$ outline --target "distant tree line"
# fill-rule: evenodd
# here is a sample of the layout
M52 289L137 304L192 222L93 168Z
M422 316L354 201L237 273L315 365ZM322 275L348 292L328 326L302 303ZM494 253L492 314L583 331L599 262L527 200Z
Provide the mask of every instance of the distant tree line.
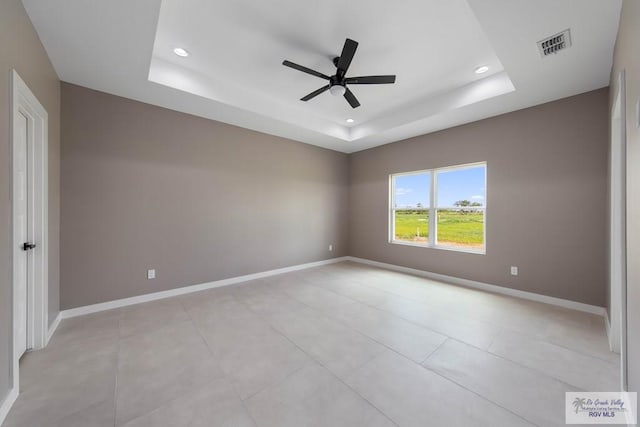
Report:
M458 211L464 214L470 213L476 211L476 209L464 209L467 208L472 208L483 207L482 203L478 202L472 202L468 200L464 199L466 200L461 200L454 202L454 206L462 208Z
M465 200L459 200L453 203L454 207L461 208L456 210L459 212L465 214L476 212L478 208L484 205L480 202L472 202L468 200L464 199ZM416 205L415 209L403 209L402 211L406 214L415 214L424 213L427 209L419 201Z

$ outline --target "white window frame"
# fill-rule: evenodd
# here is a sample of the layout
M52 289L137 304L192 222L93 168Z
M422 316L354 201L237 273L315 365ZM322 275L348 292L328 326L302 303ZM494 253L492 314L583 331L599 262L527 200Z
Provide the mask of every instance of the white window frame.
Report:
M432 170L424 169L426 170L421 170L408 172L398 173L390 175L390 199L389 204L390 208L389 212L390 212L389 242L394 243L403 244L411 246L426 247L430 246L431 238L432 222L431 215L432 203L433 177ZM427 243L409 242L405 241L395 240L395 212L398 210L416 210L421 208L396 208L394 203L395 199L395 184L394 177L410 175L418 175L421 174L430 174L430 184L429 205L423 209L427 210L429 213L429 234Z
M486 243L487 227L486 228L487 205L487 161L479 162L443 167L391 174L389 176L389 243L402 245L445 250L478 254L486 254L487 241ZM483 247L479 249L468 248L444 245L437 242L437 212L441 209L460 209L462 208L444 206L440 207L437 204L437 177L439 172L446 172L480 167L484 166L484 189L485 199L482 207L475 207L470 209L483 211ZM414 210L418 208L399 208L395 207L395 178L401 176L412 175L429 174L430 178L429 205L423 209L428 210L429 218L429 229L428 240L424 243L403 241L395 239L395 212L399 210Z

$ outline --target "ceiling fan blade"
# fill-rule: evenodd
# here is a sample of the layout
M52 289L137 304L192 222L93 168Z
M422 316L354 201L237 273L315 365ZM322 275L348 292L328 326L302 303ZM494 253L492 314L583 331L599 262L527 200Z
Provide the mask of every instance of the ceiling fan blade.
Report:
M302 98L300 99L303 101L307 101L326 91L330 88L330 85L327 85L309 94Z
M330 77L326 75L306 67L294 63L287 60L284 60L282 64L283 65L297 70L326 80L330 80Z
M379 76L372 76L350 77L346 78L345 81L346 84L390 84L395 83L396 75L381 75Z
M343 47L343 49L337 64L338 74L337 72L339 78L343 78L347 71L350 65L355 54L356 50L358 46L358 42L347 38Z
M349 89L350 88L346 88L346 91L344 95L344 98L348 101L352 108L356 108L360 106L359 102L355 96Z

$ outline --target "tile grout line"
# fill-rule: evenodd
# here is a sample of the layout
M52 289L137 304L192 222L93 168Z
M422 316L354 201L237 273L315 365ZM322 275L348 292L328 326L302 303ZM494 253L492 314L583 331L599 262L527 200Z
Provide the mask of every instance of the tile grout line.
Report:
M211 347L202 333L191 315L184 304L182 300L178 299L178 301L188 318L192 326L198 335L209 352L210 357L214 360L216 364L220 369L223 374L225 379L229 379L226 373L222 368ZM235 393L235 387L234 390Z
M617 368L616 364L606 359L589 353L585 353L581 351L567 347L561 344L554 342L542 339L538 339L534 337L529 337L535 340L540 341L563 349L580 355L586 357L593 358L591 359L596 359L599 361L607 363ZM517 333L519 331L507 330L513 333ZM619 356L621 356L618 353L610 352Z
M423 276L397 270L364 264L382 272L390 273L399 277L410 277L426 283L441 285L447 288L454 289L462 291L466 294L471 293L488 296L492 298L498 298L504 301L513 301L526 303L541 304L546 307L572 313L578 312L582 314L600 317L600 315L542 302L526 299L516 296L497 293L486 290L478 289ZM421 300L418 300L390 291L386 289L373 286L374 289L405 299L422 304L427 304ZM468 317L468 319L494 323L494 322L475 317ZM371 287L360 279L355 279L356 282L361 285ZM351 262L358 263L358 261L351 261L347 260L336 263L336 265ZM414 283L404 285L416 289L417 285ZM514 309L520 309L520 306L514 307Z
M439 376L445 380L457 385L462 388L475 395L481 399L504 410L505 411L512 414L517 417L534 426L541 427L541 426L508 408L507 408L496 402L470 389L466 386L454 380L447 377L436 371L430 369L422 365L417 365L420 367L434 374Z
M429 331L445 336L450 337L439 331L430 328L422 324L418 323L389 311L362 301L358 300L329 288L316 284L308 280L303 279L307 284L327 291L351 300L387 314L406 321ZM524 334L532 339L560 347L572 352L585 356L603 361L612 365L616 365L606 359L558 344L524 332ZM506 331L510 331L516 333L522 333L523 332L507 328L497 323L473 317L465 317L466 320L473 322L479 322L486 323L499 328L499 332L493 337L490 345L492 345L499 335ZM434 309L424 302L401 295L376 287L372 287L373 289L405 300L415 304L423 306L428 309ZM370 287L370 286L359 280L355 280L359 286ZM483 350L487 350L472 343L464 343ZM403 274L391 270L387 270L392 273ZM497 295L508 299L513 297ZM456 286L447 284L443 282L446 286ZM415 276L419 279L423 278ZM476 291L483 293L482 291Z
M455 288L459 288L481 294L499 298L502 300L541 304L547 306L550 304L523 299L508 295L497 294L487 291L476 289L463 287L453 284L410 274L393 270L389 270L379 267L375 268L394 274L405 275L429 282L432 282ZM533 339L561 347L578 354L601 360L608 363L613 364L612 362L604 358L590 353L586 353L578 349L567 347L539 336L534 335L515 329L511 329L491 320L486 320L482 318L466 316L466 319L473 321L488 323L497 326L501 328L501 332L506 330L516 333L521 333L526 335ZM427 307L431 307L426 302L395 293L379 287L373 286L374 289ZM600 316L569 308L551 305L551 308L559 309L563 312L579 313L587 315ZM355 279L356 283L362 286L372 287L359 279ZM536 316L537 312L529 313L530 314ZM349 296L335 292L349 298ZM331 289L326 290L336 292ZM521 307L512 307L518 309Z
M117 399L118 381L118 377L120 358L121 333L121 314L118 319L118 336L116 353L115 376L113 396L113 427L116 427L117 421Z
M309 305L304 302L299 300L284 292L276 289L270 288L272 292L276 292L281 294L303 305L307 308L311 310L319 315L344 327L355 333L380 345L384 347L388 350L395 352L399 354L398 351L390 347L386 344L379 341L375 338L370 336L363 332L355 328L344 321L333 317L323 311ZM365 364L372 360L382 353L381 351L365 363ZM449 337L440 333L439 334L446 338ZM276 330L276 331L284 336L281 332ZM442 343L437 346L439 347ZM447 340L445 339L443 342Z
M583 390L582 388L550 375L537 369L529 367L523 364L500 355L496 354L489 350L495 341L506 329L503 327L492 339L491 343L485 348L478 347L474 345L460 340L454 337L449 336L437 331L433 331L447 338L421 362L418 363L422 368L429 369L422 365L428 359L449 340L453 340L460 343L473 347L488 354L493 355L501 359L533 372L537 372L542 374L548 378L559 382L568 386L579 390ZM315 285L307 281L307 283L311 285L350 299L354 301L359 302L372 308L377 309L377 307L373 307L344 295L325 288L321 286ZM409 360L415 363L412 359L401 353L391 348L387 347L392 351ZM379 310L401 319L405 319L391 313L378 309ZM583 355L582 353L569 349L564 349ZM423 327L424 329L431 330ZM374 338L368 337L374 340ZM555 345L553 343L548 344ZM540 340L546 342L548 341ZM597 358L595 359L602 360Z
M435 349L431 352L420 362L419 363L421 366L433 355L441 348L443 347L445 343L452 339L451 337L447 337L443 342L438 345L436 349Z
M337 380L341 382L352 391L361 398L368 403L385 417L389 420L395 425L399 427L400 425L389 415L380 408L373 402L363 395L349 384L347 383L347 379L343 380L331 372ZM381 355L377 355L365 363L353 372L348 378L352 378L358 371L362 369L367 365L373 362L376 358Z
M575 385L567 382L559 378L552 376L545 372L536 368L533 368L523 364L521 362L510 359L508 357L495 353L491 351L487 350L486 353L493 356L518 366L519 367L547 377L549 379L553 380L580 391L588 391L580 387ZM455 341L465 344L466 343L456 340Z
M230 387L251 420L256 427L259 425L256 421L248 407L246 406L245 402L239 394L234 385L233 381L222 368L219 362L215 356L211 347L206 339L203 335L189 311L182 300L178 300L180 304L190 320L194 328L202 340L209 351L210 354L224 375L224 380L229 382Z
M259 425L253 418L249 410L244 403L247 400L271 386L266 386L255 392L245 398L239 395L236 389L233 385L233 379L228 376L226 372L221 369L227 380L231 383L234 393L242 403L245 408L256 425ZM181 303L190 319L194 327L197 331L199 335L204 342L213 358L215 359L215 356L209 344L202 334L195 322L186 308L182 302ZM302 366L289 374L282 380L277 382L276 385L281 383L295 373L299 371L306 366ZM239 304L246 305L241 301L240 301L232 294L229 295ZM274 329L267 323L270 328L274 330L277 334L282 335L278 331ZM247 307L247 309L253 313L254 312Z
M533 425L538 426L535 423L491 400L481 395L474 391L469 389L463 385L444 376L439 373L427 368L420 363L418 363L406 356L390 348L383 344L388 350L389 350L410 362L416 364L419 368L427 370L439 376L445 380L455 384L480 398L485 401L496 406ZM336 376L340 381L373 406L387 417L393 421L389 416L367 399L345 382ZM376 355L356 369L354 371L350 376L351 377L355 376L355 374L378 357L382 355L382 353ZM326 317L329 317L322 312L302 302L297 300L284 292L278 290L274 290L281 293L320 313ZM425 360L426 360L449 339L455 339L449 336L443 335L447 337ZM377 342L376 340L358 331L347 325L344 325L345 327L365 336L365 337ZM466 343L462 343L479 349L481 351L489 353L485 350ZM323 289L327 290L320 286L315 286ZM342 295L337 293L336 293L338 295ZM455 340L460 342L459 340Z
M561 299L563 298L553 297L526 291L521 291L511 288L489 284L468 279L440 274L428 271L381 262L370 259L349 256L347 260L342 260L339 262L355 262L376 267L378 269L399 273L404 275L422 278L437 283L448 284L456 288L467 288L487 294L506 296L519 300L528 301L549 306L553 306L564 310L575 311L604 318L605 308L576 301Z
M504 334L505 328L503 327L499 329L498 333L494 336L493 336L491 341L484 351L489 352L490 352L490 349L498 338Z
M459 342L465 345L469 345L482 351L500 358L530 371L538 372L536 369L528 367L517 362L493 353L489 349L493 344L499 335L501 335L505 329L503 328L493 337L491 342L486 349L465 342L437 331L427 328L423 325L415 323L409 320L387 311L352 298L348 296L322 286L315 283L304 277L298 279L310 286L332 293L355 302L362 305L384 313L392 317L406 321L425 330L433 332L444 337L444 340L420 362L415 361L385 344L353 327L346 322L308 304L293 297L284 291L273 287L269 280L262 280L261 285L267 288L267 291L282 295L295 301L329 320L342 325L348 329L373 341L389 350L418 365L425 369L429 369L421 365L434 353L449 339ZM241 300L233 293L231 295L234 300L244 306L250 311L259 316L273 330L278 334L284 337L296 347L309 356L313 360L325 368L335 376L331 370L301 348L294 342L281 332L273 327L264 316L251 309L245 301ZM384 291L374 287L374 289L399 297L418 304L423 302L400 296L394 293ZM557 378L546 375L549 378L567 385L573 388L580 389L581 388L565 382ZM304 366L291 373L278 383L279 384L283 382L295 373L304 368ZM356 370L360 369L367 364L380 355L380 353L378 353ZM267 386L247 397L247 400L252 397L271 386ZM455 383L471 392L474 392L459 384L439 374L444 378ZM492 401L485 399L506 410L509 410ZM362 286L369 286L361 282L356 282ZM341 277L335 277L335 279L341 280ZM190 319L193 324L193 320L189 314ZM198 328L194 325L202 337ZM365 398L354 390L359 395L366 400ZM575 351L570 349L566 349L570 351ZM246 399L240 399L244 402ZM575 352L579 354L583 353Z
M330 369L283 333L275 328L265 317L265 315L260 314L251 309L245 301L238 299L235 294L231 296L240 304L246 307L251 312L257 316L268 325L270 329L283 338L305 355L313 362L316 363L338 380L342 382ZM311 364L305 362L305 365L291 372L279 381L266 386L252 394L245 399L241 399L244 403L258 394L270 388L278 386L303 369L304 369ZM373 405L372 406L377 410L386 418L389 419L388 416ZM280 292L269 287L270 292ZM311 309L314 309L303 303L298 301L301 304ZM269 286L268 282L263 285ZM290 297L284 293L281 294ZM391 420L393 424L397 424ZM356 392L359 396L361 395Z
M538 427L540 426L507 408L481 395L474 391L469 389L463 385L444 376L439 373L429 369L421 364L416 362L404 355L392 349L389 350L410 362L418 366L419 368L424 369L439 376L445 380L457 385L460 387L477 396L481 399L504 410L525 421L526 422ZM385 413L371 402L364 396L363 396L356 390L336 376L336 378L352 390L362 398L368 402L380 412L396 424L390 416ZM358 371L362 370L364 367L383 354L383 353L376 355L356 369L354 371L350 376L350 378L354 377ZM315 311L315 309L301 302L303 304ZM438 348L445 342L447 341L446 339ZM354 330L348 326L345 326L348 328ZM448 340L452 338L447 336ZM371 338L365 335L366 338ZM290 296L285 293L285 295Z
M307 281L307 284L316 288L329 292L357 303L392 317L398 320L404 321L414 326L431 333L439 335L446 339L451 337L443 332L432 329L426 326L388 311L352 298L321 286L313 284ZM359 334L376 342L392 351L397 352L396 350L368 335L356 329L348 324L344 321L334 317L321 310L311 306L280 290L274 288L273 292L278 292L302 304L328 318L336 322L341 324ZM470 343L464 343L482 350L482 348ZM441 342L438 347L442 344ZM408 300L414 302L416 301Z
M113 427L116 427L116 417L115 419L116 405L115 407L116 400L115 399L117 387L119 351L120 345L120 338L119 325L120 319L118 319L118 337L116 345L115 358L116 360L114 372L115 382L114 380L113 400L114 406L113 410L114 414L114 418ZM102 404L109 401L108 399L105 400L97 401L86 406L78 409L70 413L61 416L49 421L56 423L58 423L65 419L76 415L88 409ZM60 326L61 326L63 321L67 319L62 319ZM31 352L34 350L30 350L27 352ZM22 395L24 392L21 392Z
M284 334L275 328L271 324L264 316L254 311L243 301L239 299L234 295L231 296L240 304L244 306L248 310L260 318L273 332L282 337L305 355L311 360L326 369L330 372L329 368L317 360L306 351ZM304 363L306 364L288 374L282 379L271 385L266 386L246 397L243 401L248 400L265 390L271 387L279 385L296 373L307 367L309 363Z
M118 380L120 368L120 357L122 340L128 338L122 335L121 331L121 327L123 320L124 316L124 312L120 307L118 310L118 339L117 343L116 364L116 374L113 398L114 402L114 427L117 427L117 406L118 384Z
M580 391L588 391L569 383L559 378L550 375L538 369L529 367L519 362L493 352L489 350L480 350L490 355L498 358L518 366L519 367L533 372L539 374L543 375L549 379L556 381L565 385L571 388L574 388ZM464 342L454 338L449 338L452 340L464 345L469 345Z
M239 394L234 385L232 379L228 378L227 373L223 370L215 356L211 347L197 325L191 314L187 308L182 300L179 300L180 303L183 309L189 318L193 326L209 351L210 355L215 360L221 371L224 375L225 380L229 381L232 390L234 394L238 399L240 403L255 426L257 427L258 425L251 412Z
M536 425L523 417L504 407L486 398L458 383L438 373L427 368L420 363L415 361L393 349L364 334L348 325L343 323L337 319L333 319L323 312L307 304L296 299L285 292L271 288L271 290L282 294L297 301L314 311L319 313L324 316L341 324L349 329L370 339L382 345L388 350L402 357L408 361L415 364L419 367L438 375L447 381L449 381L461 387L486 401L499 407L511 413L529 423ZM335 375L330 369L325 366L325 368L340 381L390 419L390 417L347 383ZM336 294L375 309L376 308L333 291L320 286L314 285L307 280L302 279L310 285ZM381 353L377 354L357 368L349 377L355 376L356 372L360 370L377 358L383 354ZM452 339L461 342L449 336L435 332L446 337L446 339L424 359L425 361L443 345L447 340ZM463 344L471 346L481 351L485 350L470 344L462 342ZM310 355L309 356L315 361L323 366L322 364ZM393 316L398 317L393 314L389 313ZM308 354L302 348L301 350ZM379 311L388 312L378 309ZM291 342L296 346L295 342Z
M319 285L308 282L307 283L311 286L330 292L342 297L346 298L375 310L386 314L393 317L407 322L413 325L430 332L447 337L449 336L439 331L433 329L397 314L384 309L356 299ZM428 309L434 309L420 301L418 301L375 288L375 289L406 300L412 303L421 305ZM474 322L479 322L488 323L494 326L498 326L492 323L470 318L465 319ZM362 286L368 286L368 285L358 282ZM468 344L480 348L473 344Z
M247 307L247 309L253 312L269 325L274 331L283 337L302 352L313 361L325 369L328 373L370 405L384 417L397 427L400 426L393 419L365 397L363 396L338 376L320 361L318 360L281 332L276 329L261 315L252 310L244 301L238 301ZM281 384L294 374L305 368L307 366L303 366L288 375L281 381L276 384L277 385ZM377 354L367 361L360 367L357 370L371 362L381 354ZM273 386L268 386L259 391L261 392ZM247 400L259 393L259 392L247 398ZM312 309L312 307L300 302L302 304ZM235 295L232 296L236 299Z
M85 411L96 406L99 406L110 400L107 399L105 400L97 401L86 406L64 415L63 415L58 418L54 418L53 420L48 420L59 425L59 423L63 420L67 418L72 417ZM0 425L0 427L4 427L4 423ZM8 421L7 420L6 418L4 422ZM115 420L114 422L114 427L115 427Z
M113 426L116 427L117 419L117 400L118 380L118 376L120 356L120 339L119 337L118 342L116 357L115 376L113 396L114 405L113 410L113 416L114 420L113 422Z
M496 353L490 349L492 346L502 333L506 332L515 333L504 328L499 335L495 337L490 346L484 351L495 356L511 362L531 370L544 374L550 378L555 379L572 387L582 390L582 388L555 377L549 375L543 371L537 368L530 367L517 360L512 359L507 356ZM608 364L613 368L618 368L615 364L600 358L586 354L580 352L548 341L533 339L550 345L555 346L569 352L574 353L580 356L589 358L599 362ZM466 344L464 342L454 338L457 341Z
M259 425L255 418L246 404L246 402L240 398L234 388L234 392L240 401L240 403L244 409L254 425L254 426L258 427Z

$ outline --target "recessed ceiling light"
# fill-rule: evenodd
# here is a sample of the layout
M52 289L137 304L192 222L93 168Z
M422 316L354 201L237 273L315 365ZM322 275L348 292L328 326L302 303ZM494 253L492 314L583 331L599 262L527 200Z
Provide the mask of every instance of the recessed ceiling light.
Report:
M473 71L477 74L481 74L486 73L489 69L489 67L487 66L479 66Z
M189 56L189 52L183 48L177 47L178 48L174 48L173 52L178 56L182 57L186 57Z
M346 119L346 122L349 123L353 123L354 121L354 119L350 118Z

